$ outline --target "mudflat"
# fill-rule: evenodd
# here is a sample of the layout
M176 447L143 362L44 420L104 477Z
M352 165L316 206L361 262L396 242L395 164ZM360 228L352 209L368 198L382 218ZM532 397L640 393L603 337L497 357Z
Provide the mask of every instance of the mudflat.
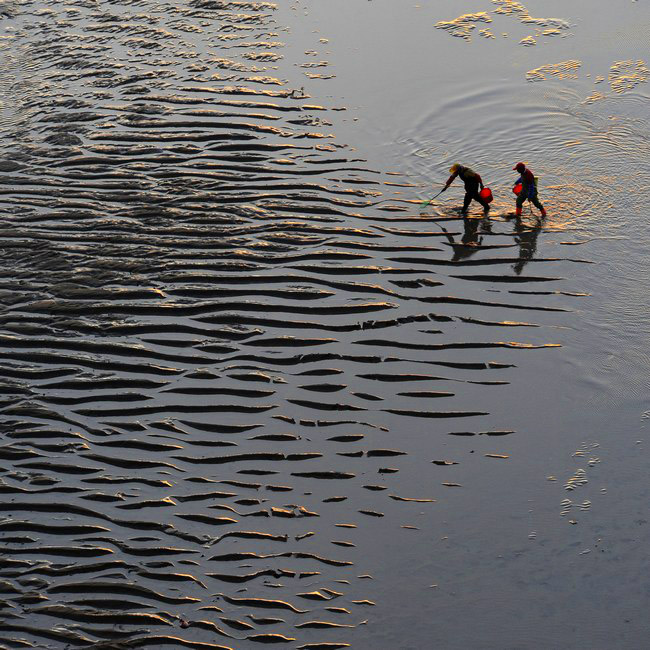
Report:
M0 3L0 201L0 488L4 494L0 524L0 648L258 648L263 643L298 649L527 649L571 647L637 649L647 644L647 472L649 267L647 261L648 80L648 8L640 1L615 6L602 0L395 3L388 0L302 0L280 3L227 0L24 1ZM454 162L476 169L495 196L488 219L475 202L461 219L462 184L458 181L423 210L422 203L441 189ZM515 217L512 167L521 160L534 171L547 218L528 205Z

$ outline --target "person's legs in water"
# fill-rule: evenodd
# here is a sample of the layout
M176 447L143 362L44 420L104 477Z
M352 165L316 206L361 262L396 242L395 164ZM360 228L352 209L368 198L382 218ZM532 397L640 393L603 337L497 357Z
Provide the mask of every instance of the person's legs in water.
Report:
M466 194L466 198L468 196L471 198L467 202L467 206L471 200L474 200L480 204L483 208L484 216L487 216L490 210L490 206L480 195L478 191L476 191L472 194Z
M485 216L489 211L489 205L479 196L479 186L478 182L465 182L465 194L462 214L466 216L471 201L474 200L481 204L484 210Z
M537 192L535 192L530 198L530 199L534 206L538 208L541 212L541 216L544 217L546 216L546 211L545 209L539 200Z
M516 216L521 216L524 201L526 200L524 196L524 192L523 191L517 196L516 203Z
M488 203L482 198L478 192L472 198L482 205L484 213L484 216L487 216L490 210L490 207Z
M461 215L465 216L466 215L471 201L473 197L471 193L466 188L466 192L464 198L463 206L461 211Z

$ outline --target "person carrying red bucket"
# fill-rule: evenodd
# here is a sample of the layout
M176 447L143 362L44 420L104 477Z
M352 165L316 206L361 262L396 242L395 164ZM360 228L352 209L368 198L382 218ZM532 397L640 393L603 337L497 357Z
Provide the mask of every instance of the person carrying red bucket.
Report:
M520 177L515 183L513 187L513 192L517 195L516 204L516 216L518 217L522 215L523 202L527 199L529 200L540 210L542 218L546 216L546 210L538 199L537 180L531 170L527 168L523 162L518 162L513 169L520 173Z
M489 188L485 188L480 175L468 167L455 163L449 170L451 174L442 191L443 193L458 175L463 180L465 187L465 195L461 215L466 216L470 204L472 200L479 202L483 207L485 216L487 216L490 209L489 204L492 200L492 194ZM479 185L482 190L479 192Z

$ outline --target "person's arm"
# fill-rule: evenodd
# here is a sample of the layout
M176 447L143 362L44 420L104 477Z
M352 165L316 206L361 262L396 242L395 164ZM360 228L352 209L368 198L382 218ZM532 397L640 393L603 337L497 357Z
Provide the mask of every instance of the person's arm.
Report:
M476 174L480 187L481 190L484 189L484 185L481 176L478 174Z
M453 181L458 175L458 172L453 172L455 173L452 173L446 182L445 187L444 185L443 191L445 191L450 185Z

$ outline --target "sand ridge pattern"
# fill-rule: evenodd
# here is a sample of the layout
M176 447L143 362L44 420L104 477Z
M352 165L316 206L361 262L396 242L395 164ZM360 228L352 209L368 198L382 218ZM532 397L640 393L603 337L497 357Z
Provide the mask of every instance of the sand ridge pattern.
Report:
M493 422L480 396L502 390L528 354L552 354L557 341L543 338L558 311L554 291L568 288L553 266L557 259L534 257L540 229L487 224L430 217L425 223L408 201L376 202L396 182L337 146L325 118L331 108L285 80L281 70L283 33L270 2L194 0L184 4L75 1L66 3L26 1L10 19L16 29L2 47L23 53L30 63L21 84L10 84L17 110L3 123L0 311L0 411L3 517L0 521L1 646L45 648L248 648L267 643L312 650L346 648L356 627L380 624L367 592L373 568L364 554L365 539L416 532L417 512L434 508L449 487L461 487L463 464L436 451L422 460L422 490L402 493L398 474L413 452L409 434L421 426L436 440L490 440L485 462L507 462L508 423ZM487 294L484 285L494 280L504 288Z
M516 18L522 25L531 27L535 30L534 35L529 35L521 39L519 43L525 46L536 45L539 37L551 37L561 35L567 35L570 24L566 20L557 18L540 18L531 16L528 9L521 3L515 0L492 0L492 4L497 6L491 10L498 19L501 15ZM477 28L477 24L484 23L490 24L495 21L488 11L480 11L473 13L463 14L452 20L441 20L435 23L435 28L445 30L452 36L464 39L465 41L470 42L473 31ZM490 39L496 38L491 29L482 28L477 31L480 36ZM509 35L504 32L500 35L506 39Z

